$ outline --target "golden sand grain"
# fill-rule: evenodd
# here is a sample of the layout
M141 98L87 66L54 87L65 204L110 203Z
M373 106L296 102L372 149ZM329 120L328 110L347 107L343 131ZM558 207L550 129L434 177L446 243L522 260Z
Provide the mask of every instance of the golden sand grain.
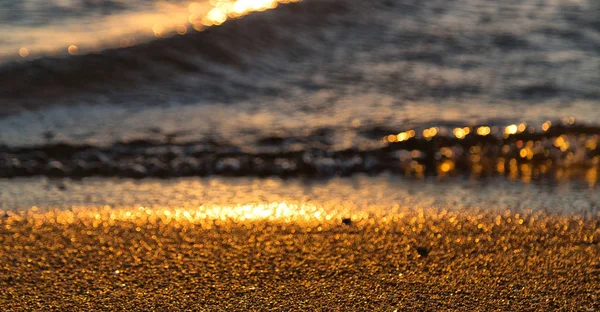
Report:
M428 210L398 212L384 216L373 215L359 218L267 219L245 219L186 215L147 210L82 210L10 213L0 220L0 299L3 311L40 310L75 311L112 310L133 311L224 310L228 311L305 310L361 311L490 310L544 311L555 310L599 311L600 307L600 219L534 213L516 214L508 212L455 212Z

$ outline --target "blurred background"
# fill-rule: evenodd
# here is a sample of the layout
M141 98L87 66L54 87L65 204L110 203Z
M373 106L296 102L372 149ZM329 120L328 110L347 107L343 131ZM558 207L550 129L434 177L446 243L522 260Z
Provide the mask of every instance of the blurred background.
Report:
M289 0L131 1L75 0L53 1L4 1L0 7L0 128L0 166L4 176L45 175L76 176L105 175L147 176L224 175L329 176L389 171L416 177L447 174L475 176L506 175L527 181L534 179L568 180L571 170L594 186L599 163L598 130L600 91L600 4L596 1L545 0L511 1L466 0L442 1L377 0L369 1L333 0Z

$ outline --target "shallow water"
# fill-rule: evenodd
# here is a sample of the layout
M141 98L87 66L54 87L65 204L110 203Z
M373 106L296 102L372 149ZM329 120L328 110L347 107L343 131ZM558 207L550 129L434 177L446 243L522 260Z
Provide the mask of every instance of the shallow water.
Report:
M247 219L308 220L313 221L346 218L362 219L394 216L403 211L415 212L423 210L465 212L474 214L478 212L503 213L508 210L512 213L545 213L596 217L600 212L600 193L597 188L590 188L584 183L573 182L553 185L543 183L525 184L501 178L485 181L470 181L463 179L454 179L451 184L432 179L420 182L385 175L377 177L360 176L322 180L234 178L185 178L165 180L149 179L143 180L91 178L80 181L38 178L0 180L0 207L11 214L33 209L39 213L55 210L73 210L90 211L103 210L117 212L148 210L161 212L165 211L182 216L194 215L202 219L230 218L243 220Z

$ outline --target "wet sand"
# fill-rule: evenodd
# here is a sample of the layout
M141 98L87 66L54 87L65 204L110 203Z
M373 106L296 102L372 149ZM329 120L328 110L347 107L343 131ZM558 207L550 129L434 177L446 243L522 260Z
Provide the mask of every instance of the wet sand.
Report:
M406 185L368 178L348 182L343 180L311 186L312 191L299 191L301 183L268 180L249 182L208 181L202 182L135 182L141 199L145 192L155 192L154 205L137 208L134 203L102 207L91 199L111 187L115 198L133 194L125 182L88 182L65 184L64 196L75 198L85 193L92 206L69 206L69 200L61 201L63 208L39 207L6 211L0 219L0 296L4 311L39 310L118 310L137 311L160 310L325 310L346 311L503 310L532 311L553 310L598 311L600 306L600 219L597 213L558 213L533 210L476 209L478 202L465 197L461 204L471 202L473 207L458 208L444 193L429 192L435 203L409 197L416 192ZM203 194L206 204L193 208L171 203L171 207L160 206L161 195L186 202L175 189L193 189ZM516 199L548 195L523 192L511 195ZM35 183L25 181L18 189L34 193ZM401 198L381 196L395 188ZM496 196L489 188L470 191ZM208 201L210 192L220 192L221 198ZM428 190L433 186L423 183L414 187ZM39 198L52 198L42 193L47 191L37 191ZM188 194L187 201L193 204L195 199ZM453 183L450 190L460 195ZM534 185L520 189L536 189ZM372 186L359 192L368 183Z

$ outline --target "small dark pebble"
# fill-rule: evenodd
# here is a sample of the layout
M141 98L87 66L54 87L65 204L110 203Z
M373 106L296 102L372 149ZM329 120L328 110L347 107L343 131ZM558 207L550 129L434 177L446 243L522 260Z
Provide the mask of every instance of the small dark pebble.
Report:
M343 217L342 222L344 225L348 225L348 226L352 225L352 221L351 218L344 218Z
M426 247L420 246L419 246L415 248L417 252L421 257L427 257L429 255L429 251Z

